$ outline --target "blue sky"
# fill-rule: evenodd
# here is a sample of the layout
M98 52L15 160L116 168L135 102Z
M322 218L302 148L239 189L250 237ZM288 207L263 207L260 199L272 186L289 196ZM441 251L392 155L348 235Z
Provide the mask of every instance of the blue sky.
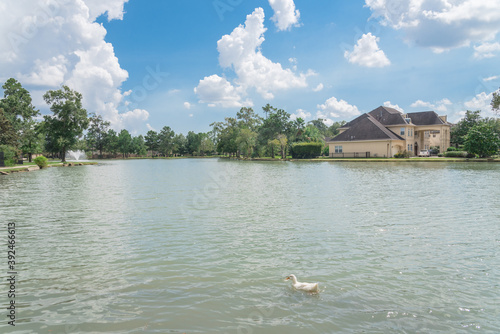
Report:
M35 104L44 114L49 112L42 98L44 91L66 84L82 93L86 110L103 115L117 129L126 128L135 134L144 134L150 129L160 130L165 124L180 133L208 131L210 123L234 116L241 107L250 106L261 114L263 105L269 103L307 121L322 118L328 124L342 120L350 120L381 105L392 106L408 112L429 110L448 115L451 121L458 121L467 109L482 109L484 116L493 116L489 103L493 92L500 86L500 0L376 0L354 1L258 0L186 0L180 1L140 0L8 0L0 3L0 81L13 76L32 92Z

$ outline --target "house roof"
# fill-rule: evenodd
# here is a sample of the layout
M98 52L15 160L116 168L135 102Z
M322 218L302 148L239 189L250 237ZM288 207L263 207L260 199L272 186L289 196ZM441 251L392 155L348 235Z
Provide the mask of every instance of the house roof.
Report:
M387 128L393 126L402 125L406 126L411 125L437 125L448 124L441 119L436 112L432 111L409 113L406 115L395 109L381 106L356 118L342 127L345 131L333 138L326 140L330 142L357 141L368 140L406 140ZM407 122L406 118L411 118L411 123Z
M389 139L394 140L404 140L404 139L388 129L378 121L374 117L369 114L364 114L349 123L349 128L345 131L337 136L329 140L330 142L345 141L375 140L385 140Z
M398 125L406 125L407 123L404 118L403 114L399 111L395 109L381 106L368 113L373 117L379 122L385 126Z
M410 118L413 124L418 125L437 125L446 124L439 116L436 112L432 111L426 111L424 112L419 112L409 113L407 114L408 118Z

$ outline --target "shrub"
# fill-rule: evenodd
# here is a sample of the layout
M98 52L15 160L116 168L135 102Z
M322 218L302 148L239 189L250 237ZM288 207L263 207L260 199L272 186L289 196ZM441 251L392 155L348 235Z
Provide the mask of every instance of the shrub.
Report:
M14 147L7 145L0 145L0 152L4 152L4 160L5 166L13 166L16 164L17 160L17 155L18 153Z
M316 142L303 142L299 143L296 143L292 145L291 149L292 157L296 159L303 159L314 158L321 155L322 151L322 143Z
M465 151L448 151L445 153L445 157L453 157L466 158L468 155L469 154Z
M329 145L327 145L323 148L322 153L323 155L327 157L329 156Z
M409 151L408 153L405 149L405 151L397 153L394 156L394 158L409 158L410 156Z
M439 153L440 149L440 147L438 146L434 146L430 148L430 154L433 155L437 155Z
M452 146L447 148L447 152L457 151L457 148L456 148Z
M43 168L48 166L48 160L47 158L43 156L39 156L33 160L40 168Z

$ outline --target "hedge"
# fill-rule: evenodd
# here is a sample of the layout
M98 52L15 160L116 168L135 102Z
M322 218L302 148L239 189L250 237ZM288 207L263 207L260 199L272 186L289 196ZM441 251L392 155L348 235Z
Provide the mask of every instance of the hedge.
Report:
M305 159L314 158L320 156L322 152L322 143L316 142L303 142L299 143L296 143L292 145L291 149L292 157L296 159Z
M476 157L472 154L467 153L469 152L463 151L448 151L446 152L445 153L445 157L452 157L467 158L471 158Z

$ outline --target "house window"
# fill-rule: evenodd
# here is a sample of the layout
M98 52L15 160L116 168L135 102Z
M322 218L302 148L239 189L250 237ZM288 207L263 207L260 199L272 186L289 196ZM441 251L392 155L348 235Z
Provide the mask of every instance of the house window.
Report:
M413 144L408 144L408 150L406 151L411 152L413 151Z
M335 146L335 153L342 153L342 146Z
M426 138L429 138L430 136L430 131L425 131L424 135L425 135Z
M405 128L401 128L400 131L400 135L403 136L405 135Z

